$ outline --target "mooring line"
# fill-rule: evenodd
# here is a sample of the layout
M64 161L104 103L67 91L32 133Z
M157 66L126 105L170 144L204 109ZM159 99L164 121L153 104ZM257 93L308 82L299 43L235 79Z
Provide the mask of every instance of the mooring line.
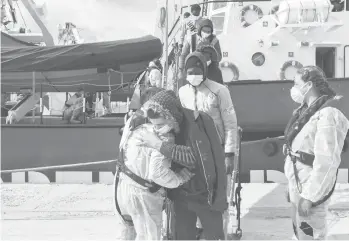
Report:
M107 160L105 161L90 162L71 164L62 165L52 166L43 167L27 168L19 169L5 170L1 170L0 173L12 173L21 172L38 171L55 169L61 169L75 167L79 167L93 165L104 164L111 163L115 163L118 161L116 160Z

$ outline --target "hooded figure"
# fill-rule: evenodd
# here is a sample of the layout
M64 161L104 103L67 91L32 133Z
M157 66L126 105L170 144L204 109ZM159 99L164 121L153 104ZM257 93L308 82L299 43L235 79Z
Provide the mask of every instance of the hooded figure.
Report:
M188 56L185 62L185 69L184 71L188 84L180 88L179 95L180 100L183 107L196 111L201 111L206 113L213 119L215 126L220 138L220 144L224 147L225 155L226 174L231 174L232 170L234 156L236 152L237 144L237 120L230 93L227 87L211 80L207 78L208 74L206 57L202 53L198 52L194 52Z
M133 223L132 227L123 222L122 239L128 239L127 234L133 233L129 230L133 228L137 236L135 240L160 240L161 236L162 218L162 210L164 203L166 193L164 188L175 188L180 186L189 180L191 175L185 167L177 173L171 171L171 159L167 158L154 149L146 147L142 144L142 137L151 134L155 134L164 141L170 143L174 143L174 132L179 133L179 125L182 121L183 115L179 109L175 93L171 91L161 91L153 96L151 100L147 101L142 108L150 122L139 126L132 130L128 129L124 130L120 145L120 151L124 152L124 158L125 170L120 173L118 181L115 182L117 186L117 202L120 212L123 217L130 217ZM140 185L136 178L131 178L131 174L149 183L153 183L159 187L157 191L151 191L147 185Z
M286 156L284 171L288 181L289 200L292 206L292 214L293 228L296 238L300 240L310 239L313 240L326 240L327 232L327 217L330 198L335 188L338 171L341 161L341 155L349 126L349 121L341 109L341 99L330 87L322 70L315 66L306 66L297 71L292 89L290 93L291 97L295 102L300 104L300 107L295 111L286 128L285 133L286 144L284 147L284 153Z
M181 55L179 59L179 72L181 75L183 74L186 57L192 52L196 51L198 49L203 46L211 46L216 50L217 54L217 60L215 60L219 63L222 59L222 55L219 41L215 35L213 33L213 24L211 20L207 19L202 19L197 22L197 34L188 37L184 42L182 51Z
M220 68L219 67L218 55L216 50L211 46L203 46L199 48L198 47L197 51L202 53L205 57L207 62L207 78L221 84L224 84L223 79L222 72Z

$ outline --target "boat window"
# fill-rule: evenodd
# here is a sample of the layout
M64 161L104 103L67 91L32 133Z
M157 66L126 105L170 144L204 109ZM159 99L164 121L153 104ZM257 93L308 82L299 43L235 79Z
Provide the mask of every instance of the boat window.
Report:
M227 6L227 2L215 2L214 4L213 2L212 10L215 10L226 7Z
M335 76L335 64L336 52L336 48L334 47L320 47L316 48L316 65L322 69L325 73L327 78L334 78Z
M213 23L214 29L214 33L217 35L221 34L222 33L223 33L224 28L225 12L221 13L215 14L211 16L211 19Z
M332 12L340 12L344 11L345 3L345 1L349 1L347 0L331 0L331 3L333 6Z

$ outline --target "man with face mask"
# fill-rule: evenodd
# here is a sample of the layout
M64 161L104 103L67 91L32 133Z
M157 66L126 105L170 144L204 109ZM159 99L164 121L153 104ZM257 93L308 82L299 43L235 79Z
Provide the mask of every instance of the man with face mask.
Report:
M236 151L237 139L237 120L234 108L228 88L223 85L213 81L207 78L207 64L205 56L199 52L195 52L187 56L185 63L185 68L186 80L190 83L180 88L179 93L180 100L183 107L196 111L202 111L208 114L213 119L215 126L220 138L221 145L223 146L225 153L225 162L227 174L231 174L232 170L234 156Z
M219 135L226 154L226 161L227 173L231 173L233 158L236 151L237 125L237 120L235 111L229 91L227 87L221 84L215 82L207 78L207 68L205 56L198 52L194 52L187 57L185 65L186 80L188 81L188 84L180 88L179 92L179 96L182 106L192 110L203 111L212 117Z
M196 26L198 20L202 19L201 15L200 17L201 8L199 4L195 4L191 6L191 15L190 15L186 17L186 15L182 16L184 17L181 29L181 33L179 41L179 46L180 50L182 49L185 38L186 37L190 37L195 34L196 34L197 31Z
M202 19L197 22L197 34L192 35L192 37L188 38L184 41L183 48L181 54L179 58L179 79L182 79L185 74L183 71L184 70L185 60L188 55L192 52L196 51L196 50L201 48L204 46L209 46L213 47L216 51L217 53L217 57L216 62L219 63L222 59L222 54L219 41L215 35L213 33L213 24L211 20L207 19Z

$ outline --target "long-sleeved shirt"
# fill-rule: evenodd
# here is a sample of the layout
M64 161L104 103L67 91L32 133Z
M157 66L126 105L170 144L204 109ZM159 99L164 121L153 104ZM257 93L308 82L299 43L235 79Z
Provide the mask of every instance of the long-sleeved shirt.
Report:
M224 147L225 153L236 153L237 143L237 118L230 94L229 89L225 86L207 79L199 86L195 88L188 84L180 88L179 93L180 100L183 107L188 109L202 111L208 114L213 119L218 133L220 137L221 143Z
M123 135L127 137L121 139L120 147L124 149L125 165L136 175L146 180L154 182L161 186L168 188L175 188L183 184L183 178L178 174L171 170L171 159L165 157L158 151L154 149L142 146L142 136L146 135L150 133L154 133L154 126L151 124L144 124L131 131L126 129ZM157 133L158 136L164 141L174 143L174 136L170 133L163 134ZM135 181L133 185L139 186Z
M341 162L341 154L349 126L349 121L340 110L332 107L326 107L315 113L305 125L292 142L292 152L300 151L314 155L313 167L308 166L300 162L296 162L296 167L302 187L301 197L312 202L317 202L326 196L331 190L335 183L338 168ZM287 156L285 164L285 174L289 182L290 188L295 188L296 184L292 161Z

